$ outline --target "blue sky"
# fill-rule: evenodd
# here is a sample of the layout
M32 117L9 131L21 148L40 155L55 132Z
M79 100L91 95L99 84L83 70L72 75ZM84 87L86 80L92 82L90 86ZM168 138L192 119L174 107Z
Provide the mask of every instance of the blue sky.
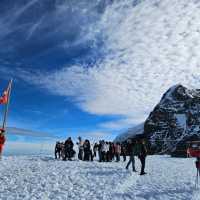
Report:
M1 1L0 4L0 24L2 32L0 36L1 49L0 50L0 63L1 67L0 72L0 79L1 91L5 88L10 78L14 79L10 108L8 126L37 131L51 134L54 138L64 138L72 135L75 139L79 134L86 138L105 138L112 139L118 134L119 130L108 129L102 125L111 121L120 119L121 115L111 114L100 114L93 112L87 112L77 105L76 97L72 95L58 94L45 86L39 83L44 78L50 76L54 73L58 72L76 65L86 69L91 67L103 57L103 52L101 49L103 42L98 33L90 36L85 35L88 30L93 26L100 17L104 11L104 3L85 1L76 4L68 2L60 3L52 0L41 2L33 0L34 1L18 1L14 3L11 1ZM37 138L22 136L12 136L8 139L15 141L29 141L38 140ZM55 90L66 89L57 81L55 81ZM1 113L4 111L1 106ZM53 80L50 84L54 85ZM59 88L56 88L57 83Z
M72 135L75 139L79 134L86 138L100 139L98 138L112 139L120 133L145 121L145 120L166 91L175 84L182 84L190 88L200 88L200 66L199 62L200 56L198 1L175 1L172 5L170 1L154 0L150 1L142 0L123 0L119 1L107 0L98 1L88 0L71 1L49 0L45 1L35 0L19 0L14 2L10 0L0 0L0 84L2 89L6 86L10 77L14 78L14 84L9 116L9 126L36 131L37 133L48 133L53 137L51 141ZM18 136L10 136L10 140L21 142L28 142L41 139L35 139L17 134Z

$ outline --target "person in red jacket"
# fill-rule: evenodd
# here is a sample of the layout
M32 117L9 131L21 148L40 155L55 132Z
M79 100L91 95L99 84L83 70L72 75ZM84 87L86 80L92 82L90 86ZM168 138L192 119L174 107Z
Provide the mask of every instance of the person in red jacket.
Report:
M2 155L3 149L3 148L6 138L5 137L5 133L4 135L5 131L4 129L0 129L0 160Z

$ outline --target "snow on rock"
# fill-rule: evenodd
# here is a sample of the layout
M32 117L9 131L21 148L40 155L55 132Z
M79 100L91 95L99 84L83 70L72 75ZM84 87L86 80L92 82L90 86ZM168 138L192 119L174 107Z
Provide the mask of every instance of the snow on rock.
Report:
M45 200L49 199L58 200L132 200L189 200L187 199L199 200L200 190L196 190L194 184L196 173L193 159L184 159L172 158L165 156L149 156L147 159L147 170L148 174L144 176L139 176L138 173L132 173L131 170L125 170L125 163L122 162L118 163L114 162L110 163L100 163L96 161L92 162L72 161L56 161L50 157L17 156L15 157L4 157L0 164L0 200L33 200L38 199ZM138 159L136 159L136 167L139 172L140 165Z
M150 149L155 153L172 153L181 156L186 156L186 142L193 140L200 140L200 89L189 89L179 84L169 88L163 95L159 103L157 104L144 123L130 129L126 132L116 137L115 141L124 141L130 138L134 138L138 136L143 137L149 140L151 144Z
M152 143L152 148L154 152L172 152L176 154L185 155L186 153L185 146L187 141L196 140L200 139L200 92L198 89L189 89L179 84L172 87L164 94L161 100L155 107L147 119L144 124L144 134Z
M128 131L117 136L115 139L116 142L121 142L127 140L129 138L131 138L137 135L143 134L144 128L144 123L142 123L134 127L129 129Z

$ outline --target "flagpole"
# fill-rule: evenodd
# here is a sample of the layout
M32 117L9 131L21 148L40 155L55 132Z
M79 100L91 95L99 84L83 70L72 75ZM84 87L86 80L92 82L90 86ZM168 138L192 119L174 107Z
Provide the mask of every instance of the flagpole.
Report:
M6 105L6 108L4 113L3 124L2 129L5 130L6 126L7 119L9 108L10 100L12 85L13 79L11 79L9 85L9 89L8 93L9 91L8 97L8 101Z

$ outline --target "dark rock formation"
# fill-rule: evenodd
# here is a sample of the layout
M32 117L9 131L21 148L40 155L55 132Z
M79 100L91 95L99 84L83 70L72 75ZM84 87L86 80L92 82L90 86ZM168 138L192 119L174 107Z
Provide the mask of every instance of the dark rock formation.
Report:
M187 141L200 139L200 90L190 90L185 87L181 85L177 85L170 88L163 96L160 102L154 109L150 114L144 124L144 137L148 139L151 144L151 148L152 152L157 153L171 153L174 155L184 155L186 151Z

